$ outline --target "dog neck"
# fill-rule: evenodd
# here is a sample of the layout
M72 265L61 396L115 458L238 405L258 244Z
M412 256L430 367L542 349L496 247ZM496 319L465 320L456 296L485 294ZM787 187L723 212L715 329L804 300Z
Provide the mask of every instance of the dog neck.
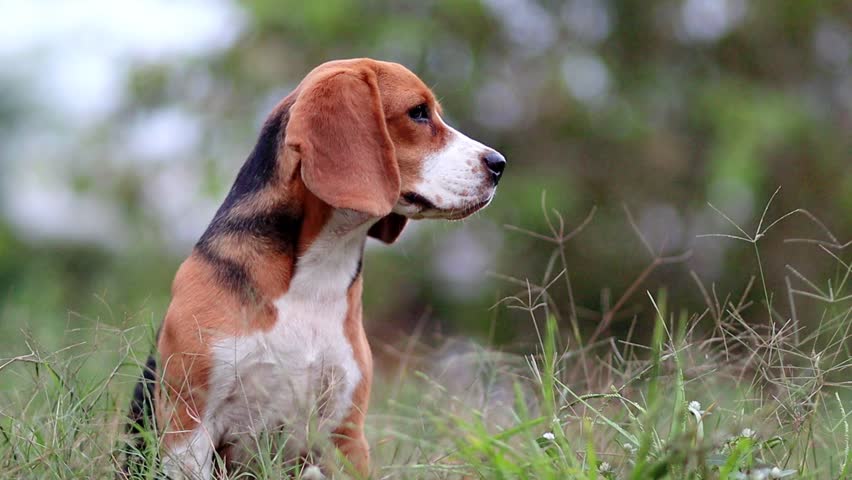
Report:
M210 263L220 272L219 276L227 288L236 291L246 303L276 298L289 289L291 281L300 270L316 268L329 272L337 271L334 262L341 263L338 275L344 275L348 286L360 274L361 260L368 229L377 219L355 211L333 208L309 192L300 180L296 179L286 187L279 185L262 189L247 195L231 197L223 204L195 247L195 252ZM317 283L316 288L325 289L324 283Z
M328 220L312 242L303 249L297 256L293 275L286 295L321 301L334 297L345 296L346 292L359 277L363 263L363 255L368 229L374 222L362 214L348 210L333 210Z

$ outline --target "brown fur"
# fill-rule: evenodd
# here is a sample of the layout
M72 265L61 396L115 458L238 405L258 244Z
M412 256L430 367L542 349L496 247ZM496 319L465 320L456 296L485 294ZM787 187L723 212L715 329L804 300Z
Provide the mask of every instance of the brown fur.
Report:
M352 346L356 361L362 373L362 378L354 392L352 400L352 408L340 427L334 433L333 440L338 449L346 456L356 471L364 477L369 471L369 448L364 433L363 428L369 401L372 380L373 366L372 356L363 326L361 301L362 289L362 278L359 276L348 291L349 307L344 325L344 333L347 339Z

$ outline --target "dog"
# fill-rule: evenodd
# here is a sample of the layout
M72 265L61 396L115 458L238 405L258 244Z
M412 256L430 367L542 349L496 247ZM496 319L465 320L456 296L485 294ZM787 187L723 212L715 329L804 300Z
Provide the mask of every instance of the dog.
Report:
M285 432L288 455L303 456L310 448L308 432L324 433L345 458L351 475L367 478L370 470L370 454L363 428L369 400L373 368L370 348L362 324L362 259L367 236L392 244L410 219L461 219L490 204L507 162L500 153L460 133L442 120L442 108L429 88L413 72L398 64L363 58L327 62L315 68L275 107L262 127L258 140L214 218L176 274L172 288L172 299L157 338L158 363L150 357L131 407L131 430L138 430L144 418L153 418L161 440L161 468L171 479L211 479L216 452L229 464L246 461L258 436L266 432Z

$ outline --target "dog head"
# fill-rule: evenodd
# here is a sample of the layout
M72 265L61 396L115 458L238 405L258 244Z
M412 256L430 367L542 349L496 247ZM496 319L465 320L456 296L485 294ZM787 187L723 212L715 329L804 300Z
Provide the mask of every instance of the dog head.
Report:
M431 90L414 74L399 64L362 59L328 62L314 69L284 102L291 105L286 132L286 148L299 159L302 180L307 188L321 200L335 208L356 210L378 219L369 234L389 243L396 239L408 219L430 218L461 219L486 206L492 199L506 163L503 155L448 126L441 117L442 109Z

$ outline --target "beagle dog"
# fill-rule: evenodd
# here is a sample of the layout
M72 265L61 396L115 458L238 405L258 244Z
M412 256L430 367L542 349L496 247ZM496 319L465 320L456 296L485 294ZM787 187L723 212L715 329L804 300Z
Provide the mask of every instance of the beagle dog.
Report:
M362 478L369 475L369 450L363 429L372 381L372 357L362 323L362 259L367 236L392 244L410 219L437 218L459 220L490 204L506 163L503 155L449 127L441 118L442 110L431 90L416 76L400 64L364 59L326 62L313 70L270 114L254 147L219 210L174 278L171 302L158 335L159 366L152 356L131 408L132 422L153 414L161 440L161 467L170 478L210 479L214 473L214 452L229 464L247 461L260 433L284 432L287 454L297 458L310 450L309 433L323 433L347 459L351 473Z

